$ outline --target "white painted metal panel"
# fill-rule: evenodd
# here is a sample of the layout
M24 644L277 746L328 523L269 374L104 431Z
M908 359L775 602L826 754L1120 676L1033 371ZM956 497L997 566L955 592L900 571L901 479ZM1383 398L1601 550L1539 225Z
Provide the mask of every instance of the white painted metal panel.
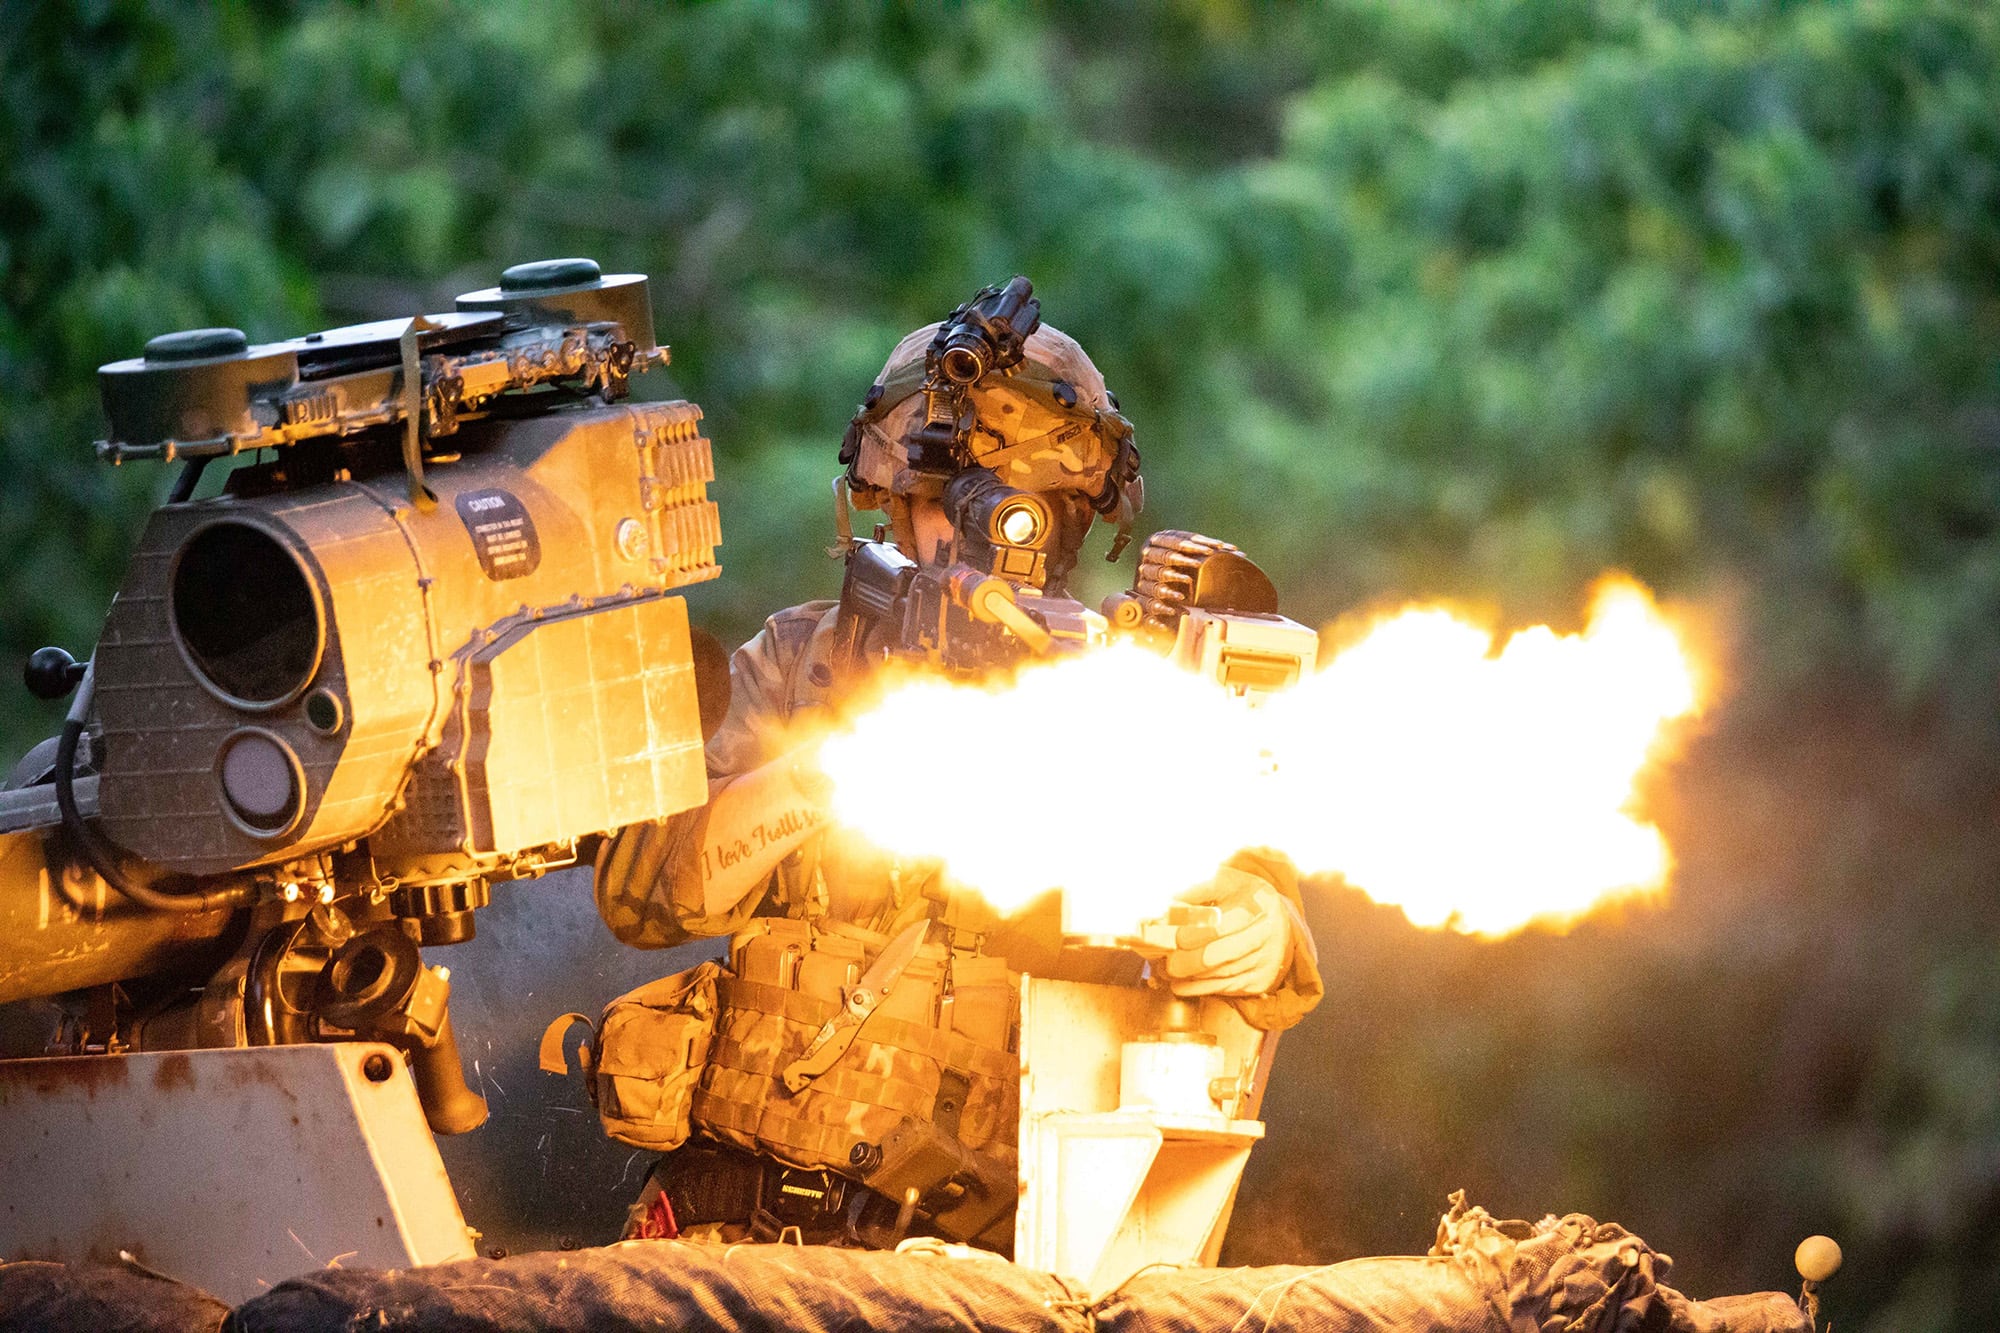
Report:
M1222 1068L1233 1090L1210 1116L1121 1103L1120 1072L1125 1043L1149 1038L1167 1026L1175 1001L1159 990L1022 977L1020 1139L1021 1200L1016 1214L1015 1261L1060 1275L1101 1294L1150 1264L1214 1264L1244 1166L1265 1128L1256 1118L1274 1039L1246 1024L1226 1001L1195 1001L1196 1025L1219 1043Z
M120 1250L230 1302L243 1300L292 1275L329 1265L407 1267L472 1257L472 1243L400 1053L383 1044L347 1043L0 1061L0 1259L114 1260Z

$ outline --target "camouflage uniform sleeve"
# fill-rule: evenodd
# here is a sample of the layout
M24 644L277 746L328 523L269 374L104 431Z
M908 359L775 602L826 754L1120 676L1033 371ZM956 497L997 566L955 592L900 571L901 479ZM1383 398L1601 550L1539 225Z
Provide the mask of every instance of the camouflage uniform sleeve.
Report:
M764 890L753 891L730 913L712 916L706 912L702 858L708 820L707 805L660 820L630 826L604 839L594 865L594 894L600 916L620 941L643 949L669 948L692 939L732 934L763 904ZM738 778L789 749L787 723L795 676L815 629L833 604L817 601L770 616L762 630L731 657L731 706L706 748L710 800Z
M1280 892L1293 909L1296 934L1291 966L1276 988L1266 995L1231 998L1230 1002L1249 1025L1265 1031L1279 1031L1293 1026L1317 1005L1324 992L1314 941L1305 922L1297 871L1288 858L1268 850L1243 851L1230 858L1227 864L1269 880Z

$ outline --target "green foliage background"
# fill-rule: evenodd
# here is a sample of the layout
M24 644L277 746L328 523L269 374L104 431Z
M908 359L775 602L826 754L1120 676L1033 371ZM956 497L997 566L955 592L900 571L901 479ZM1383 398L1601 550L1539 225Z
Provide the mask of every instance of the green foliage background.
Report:
M702 401L721 456L727 574L702 605L718 633L742 638L768 610L834 586L820 538L839 430L896 336L1011 271L1032 275L1049 318L1089 346L1139 430L1157 526L1198 526L1248 546L1308 617L1410 595L1472 598L1515 618L1574 618L1586 582L1614 566L1711 610L1725 650L1728 697L1653 797L1684 864L1673 907L1498 946L1429 937L1331 890L1315 910L1335 993L1285 1055L1313 1092L1273 1096L1274 1149L1253 1170L1233 1247L1245 1262L1421 1248L1445 1189L1464 1183L1499 1213L1579 1209L1623 1220L1681 1258L1679 1279L1698 1292L1789 1284L1789 1248L1811 1228L1837 1233L1853 1255L1835 1289L1842 1328L1975 1329L2000 1325L2000 1085L1993 697L2000 670L2000 17L1986 4L1515 0L891 7L863 4L180 5L0 2L0 661L49 641L86 651L161 472L95 464L95 367L172 328L234 323L258 337L448 305L511 261L575 253L651 274L673 393ZM21 694L0 725L16 752L56 723Z

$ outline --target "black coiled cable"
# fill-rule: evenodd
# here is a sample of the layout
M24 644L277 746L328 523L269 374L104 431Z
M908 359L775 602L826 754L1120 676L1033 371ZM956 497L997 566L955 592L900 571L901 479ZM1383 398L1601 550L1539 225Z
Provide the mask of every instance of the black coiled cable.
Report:
M199 892L167 892L138 882L125 873L112 849L83 818L75 798L74 783L76 757L94 691L94 660L86 669L60 735L55 761L54 781L58 807L65 830L97 875L129 900L148 910L175 912L202 912L249 905L255 895L255 886L247 881L228 882Z

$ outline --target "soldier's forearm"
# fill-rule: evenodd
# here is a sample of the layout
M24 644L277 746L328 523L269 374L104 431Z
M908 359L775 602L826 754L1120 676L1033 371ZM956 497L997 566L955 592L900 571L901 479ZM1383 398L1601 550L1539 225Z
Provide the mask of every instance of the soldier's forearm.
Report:
M823 792L816 789L810 777L801 777L797 755L784 755L721 786L711 797L705 835L700 851L705 911L712 917L727 914L770 875L777 865L827 821Z

